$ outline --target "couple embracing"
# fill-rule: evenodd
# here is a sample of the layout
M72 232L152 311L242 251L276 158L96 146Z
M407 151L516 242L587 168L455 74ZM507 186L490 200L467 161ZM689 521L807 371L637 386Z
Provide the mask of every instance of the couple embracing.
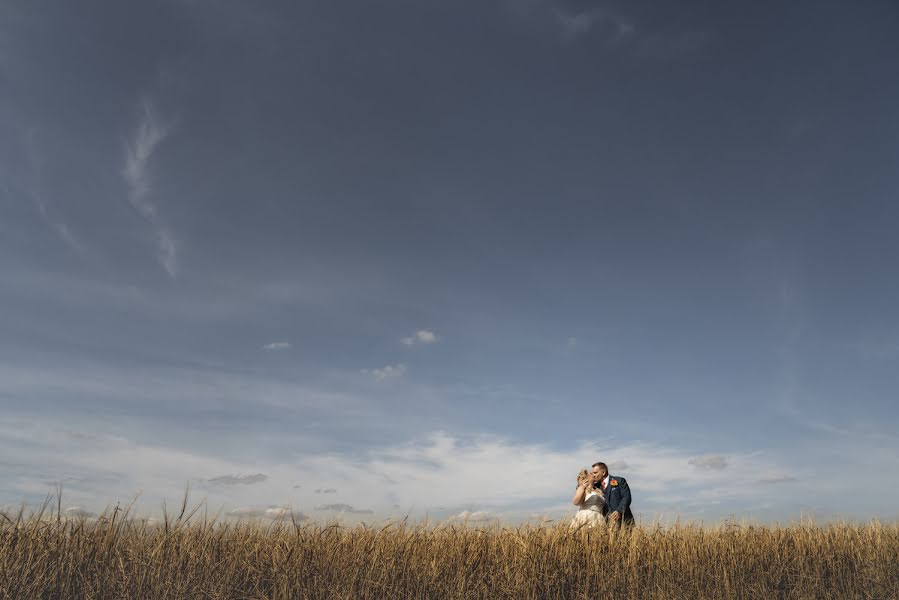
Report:
M591 471L584 469L578 474L578 485L572 501L574 505L578 506L578 510L571 522L571 526L576 527L584 526L588 527L605 523L618 526L622 524L633 525L634 519L631 509L631 493L625 478L610 475L606 463L598 462L592 465Z

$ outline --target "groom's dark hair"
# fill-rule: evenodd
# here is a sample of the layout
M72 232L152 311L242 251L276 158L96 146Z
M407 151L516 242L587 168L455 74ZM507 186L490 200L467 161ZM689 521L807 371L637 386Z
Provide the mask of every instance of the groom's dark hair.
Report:
M598 467L603 470L608 474L609 472L607 465L603 462L597 462L590 466L593 467Z

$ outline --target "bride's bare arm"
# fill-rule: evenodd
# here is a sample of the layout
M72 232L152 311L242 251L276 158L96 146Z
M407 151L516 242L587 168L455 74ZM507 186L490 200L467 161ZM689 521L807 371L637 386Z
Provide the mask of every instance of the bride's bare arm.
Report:
M578 487L574 495L572 502L575 505L580 506L583 502L587 492L588 488L588 483L581 483Z

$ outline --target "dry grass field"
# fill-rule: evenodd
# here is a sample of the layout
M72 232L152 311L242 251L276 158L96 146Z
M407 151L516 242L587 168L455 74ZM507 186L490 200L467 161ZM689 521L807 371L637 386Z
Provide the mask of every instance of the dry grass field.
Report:
M517 600L563 598L694 598L899 599L899 524L884 524L770 527L723 525L715 527L637 527L630 530L572 531L563 526L523 526L515 528L391 524L350 527L290 522L221 523L183 514L158 525L127 518L127 511L115 511L96 520L73 520L45 514L0 516L0 596L4 599L252 599L513 598Z

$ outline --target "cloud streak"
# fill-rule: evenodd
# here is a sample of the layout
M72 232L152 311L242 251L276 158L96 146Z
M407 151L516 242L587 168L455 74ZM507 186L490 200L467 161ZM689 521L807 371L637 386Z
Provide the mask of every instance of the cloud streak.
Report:
M367 509L357 508L351 505L342 503L335 503L331 504L327 504L315 506L315 511L328 511L352 514L365 515L373 514L375 512L371 509Z
M207 481L210 483L220 485L250 485L267 481L269 476L261 473L246 475L225 475L212 478Z
M307 515L288 506L278 505L270 505L266 507L254 506L241 506L233 509L227 513L228 516L237 518L258 519L274 519L285 518L297 521L304 521L310 519Z
M713 471L718 471L726 469L728 466L728 459L721 455L707 455L691 458L688 462L689 464L700 470Z
M170 134L171 126L161 122L150 99L145 97L139 104L140 114L137 126L133 137L126 145L122 175L127 187L127 200L137 213L152 227L157 242L157 259L170 277L175 278L178 271L178 252L176 240L171 232L161 219L156 204L151 200L152 180L150 169L151 159L158 148Z
M24 154L27 159L29 174L22 182L23 193L29 197L39 213L42 219L61 241L72 250L83 255L88 254L88 248L72 231L68 224L58 217L49 207L44 196L43 173L43 162L37 148L35 140L35 133L33 129L23 136ZM1 173L4 178L9 179L8 173Z

